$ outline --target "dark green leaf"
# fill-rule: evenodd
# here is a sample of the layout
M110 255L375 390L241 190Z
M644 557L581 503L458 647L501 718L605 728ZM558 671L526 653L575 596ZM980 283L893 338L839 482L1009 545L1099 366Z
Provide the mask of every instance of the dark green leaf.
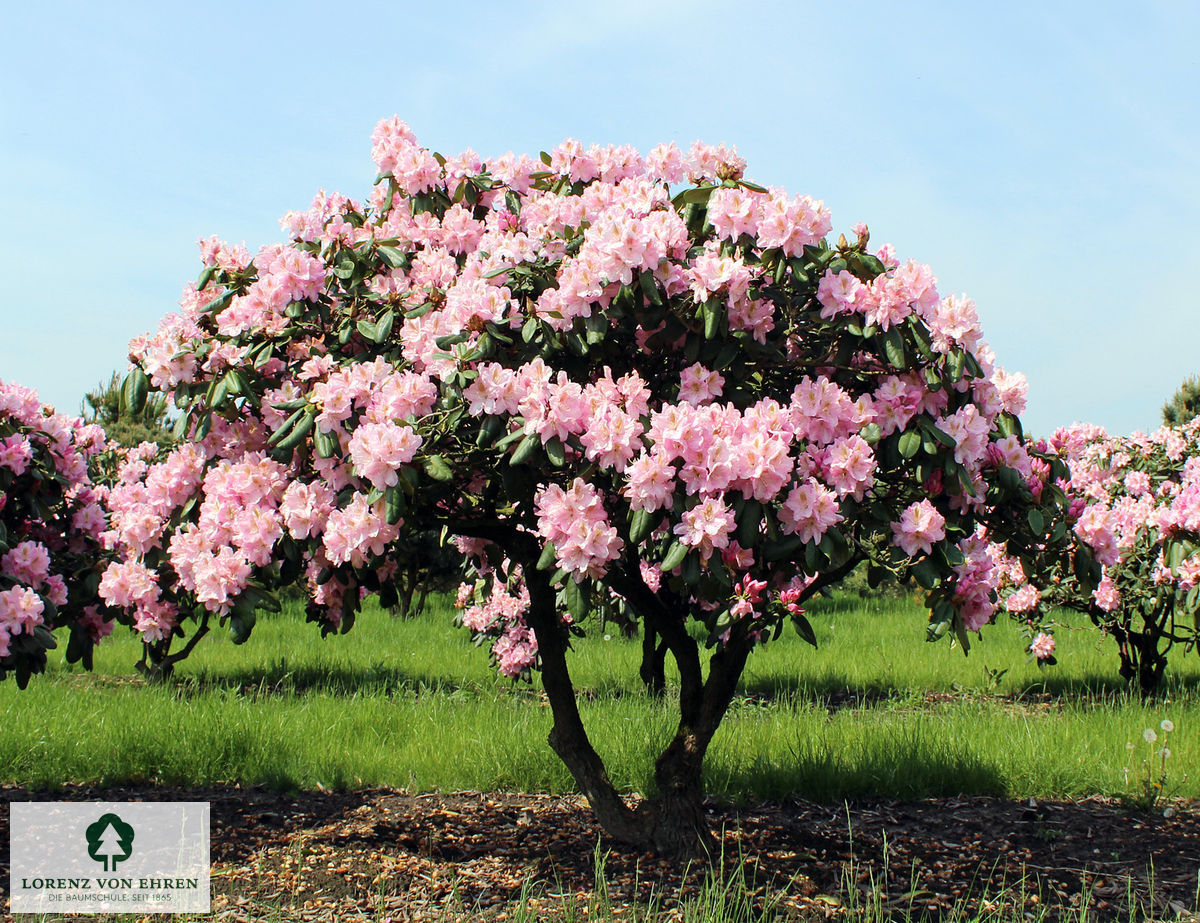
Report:
M907 365L903 339L900 330L894 326L888 329L883 335L884 351L889 363L896 369L904 369Z
M314 448L318 457L325 458L332 458L339 450L340 446L338 438L334 432L326 432L319 429L314 433Z
M407 268L409 261L408 255L396 247L388 246L382 246L378 248L378 253L389 266L393 268Z
M661 566L663 571L668 573L672 571L682 563L688 552L688 546L678 541L674 541L668 549Z
M453 477L453 473L443 456L439 455L429 456L425 461L424 470L429 477L435 480L442 482L450 481Z
M545 449L547 456L551 463L557 467L562 467L566 461L565 450L563 445L559 438L556 436L550 439L545 445Z
M521 465L531 457L540 444L540 439L536 433L532 433L525 436L519 444L508 462L512 465Z
M897 447L901 455L905 458L912 458L917 454L921 447L922 440L920 434L913 430L908 430L901 434L897 443Z
M653 525L653 514L646 510L638 510L633 512L631 520L629 533L630 541L634 544L640 544L650 532Z
M911 567L911 574L920 586L926 589L932 589L940 583L942 578L937 567L930 558L926 558Z
M569 578L564 588L564 595L567 610L576 621L585 618L588 612L590 594L582 584L576 582L575 578Z
M121 393L121 403L123 411L127 414L132 415L140 414L145 406L149 390L149 379L140 367L136 366L126 374L122 384Z
M693 204L698 205L706 204L717 186L704 186L702 187L686 189L677 194L672 200L672 205L678 209L685 205Z
M792 535L769 542L764 547L764 558L770 562L793 559L805 542L798 536Z
M293 448L303 441L307 434L312 430L317 412L315 408L309 407L296 412L288 421L295 420L289 428L286 422L285 426L272 437L284 434L276 443L277 447L284 450Z
M394 525L400 521L406 505L404 492L400 485L396 484L388 487L385 491L385 513L387 524Z
M463 332L447 335L436 338L435 343L438 349L442 350L446 350L469 339L469 333Z
M818 646L817 638L811 624L804 614L798 613L792 613L791 618L797 632L801 638L815 648L819 647Z
M660 305L664 302L652 272L645 270L639 274L639 282L643 293L648 301L655 305Z

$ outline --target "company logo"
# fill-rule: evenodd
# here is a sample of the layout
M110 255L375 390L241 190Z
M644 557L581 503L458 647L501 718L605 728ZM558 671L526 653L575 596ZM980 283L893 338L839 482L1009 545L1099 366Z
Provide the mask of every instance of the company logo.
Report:
M13 914L80 914L207 913L210 909L210 805L205 802L13 802L9 805L9 910Z
M87 827L85 834L88 846L88 855L94 860L103 864L105 872L115 872L117 863L126 860L131 856L135 834L133 828L114 813L105 813L96 821Z

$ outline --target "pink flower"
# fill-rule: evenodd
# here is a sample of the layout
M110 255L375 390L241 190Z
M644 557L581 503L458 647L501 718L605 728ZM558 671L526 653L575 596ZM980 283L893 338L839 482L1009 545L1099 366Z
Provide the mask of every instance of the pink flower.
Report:
M704 561L707 561L714 549L725 549L729 544L729 537L736 525L733 511L723 500L710 496L682 515L682 522L674 526L674 532L683 544L698 548Z
M608 564L619 556L624 545L615 528L610 525L600 492L592 485L577 477L567 490L554 484L542 489L535 497L535 509L538 519L538 533L554 544L558 566L578 576L600 577L606 572Z
M1093 598L1097 606L1105 612L1114 612L1120 605L1120 594L1113 580L1106 573L1093 593Z
M876 462L871 446L857 434L836 443L830 450L826 460L828 468L828 481L835 489L840 497L851 495L860 500L866 489L873 485Z
M855 276L846 269L836 274L828 270L819 282L817 293L817 298L822 306L821 317L825 319L831 318L841 313L848 313L865 306L867 287Z
M675 467L660 454L644 453L626 467L625 474L627 482L621 493L630 501L630 509L652 511L664 508L670 509L673 504L673 498L675 487Z
M410 426L392 423L368 423L358 427L351 436L349 443L349 454L358 474L380 489L397 485L399 478L399 467L412 461L424 440Z
M399 536L399 524L390 525L386 522L383 500L371 505L364 494L356 492L345 509L333 509L327 518L322 543L329 560L334 564L350 563L356 566L363 566L369 557L383 554L387 546Z
M707 369L699 363L695 363L682 371L679 393L679 401L695 405L702 405L721 395L725 380L718 372Z
M25 473L33 456L32 447L28 439L20 434L13 434L0 441L0 466L6 467L14 474L19 476Z
M156 574L139 561L112 562L105 570L99 586L99 596L110 606L116 608L129 608L140 605L145 605L158 599L160 594L160 589L156 581Z
M909 556L915 556L918 552L931 553L933 544L945 538L945 520L929 500L925 499L910 505L902 514L899 522L892 523L893 542Z
M819 541L827 530L843 519L839 510L835 492L822 485L813 478L809 479L792 489L778 513L779 521L784 532L797 535L806 543Z
M0 628L8 635L31 632L34 627L42 624L42 614L44 610L44 604L41 598L29 587L14 587L0 592Z
M1038 660L1045 660L1051 658L1054 654L1056 643L1054 638L1047 633L1039 632L1032 641L1029 648L1030 652L1035 655Z
M1040 601L1040 595L1037 589L1029 583L1007 597L1006 608L1010 613L1025 613L1034 610Z
M0 572L21 583L36 585L44 581L50 572L50 555L45 546L40 543L32 541L22 541L0 558Z
M94 644L98 643L104 637L110 635L113 629L113 621L105 621L99 610L99 606L85 606L84 615L80 619L80 623L88 632Z

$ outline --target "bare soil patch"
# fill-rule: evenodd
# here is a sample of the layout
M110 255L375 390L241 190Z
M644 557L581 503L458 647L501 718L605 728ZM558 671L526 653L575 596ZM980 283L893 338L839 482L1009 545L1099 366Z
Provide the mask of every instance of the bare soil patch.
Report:
M188 800L212 803L213 917L225 921L257 920L278 911L278 919L359 920L506 919L521 896L535 900L537 918L557 917L565 900L582 907L594 892L597 843L604 862L609 901L615 907L657 898L665 911L698 894L711 869L625 849L604 839L581 796L463 792L415 795L393 790L286 793L254 788L176 789L150 786L109 788L72 787L53 793L0 788L2 800ZM1097 920L1125 913L1131 894L1145 913L1159 919L1196 914L1200 887L1200 804L1175 803L1169 817L1131 810L1111 800L1017 802L989 797L958 797L907 802L868 800L832 805L795 801L709 807L714 827L722 831L721 877L743 874L760 901L773 897L780 919L837 919L853 901L937 916L957 905L988 911L1004 903L1073 909L1088 895ZM7 882L9 811L0 818L0 873Z

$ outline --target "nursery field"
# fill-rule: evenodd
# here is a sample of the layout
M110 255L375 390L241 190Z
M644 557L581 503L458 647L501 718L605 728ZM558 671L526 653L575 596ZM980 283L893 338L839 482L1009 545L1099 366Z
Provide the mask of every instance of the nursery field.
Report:
M947 643L923 644L924 614L915 601L845 596L808 605L821 647L813 650L790 631L752 656L739 694L708 755L705 779L730 857L755 855L757 861L689 871L597 846L600 835L565 769L546 744L551 719L538 687L500 679L441 599L416 619L402 620L369 605L350 634L322 639L297 609L261 619L250 642L236 647L222 634L204 640L168 685L147 686L133 669L140 648L124 636L100 645L93 675L66 668L58 660L24 692L1 686L0 780L11 797L169 798L180 793L214 803L214 907L235 919L255 919L307 903L313 916L405 919L405 914L475 913L626 919L652 905L697 919L790 919L854 909L858 915L960 911L985 918L1049 900L1075 913L1126 914L1159 892L1160 909L1195 909L1196 802L1200 789L1200 657L1175 658L1163 697L1146 703L1117 677L1115 652L1092 631L1059 631L1059 666L1040 669L1025 654L1026 639L1013 623L993 625L965 658ZM619 787L634 797L647 791L653 758L673 732L672 707L639 694L639 643L592 624L571 662L585 720Z

